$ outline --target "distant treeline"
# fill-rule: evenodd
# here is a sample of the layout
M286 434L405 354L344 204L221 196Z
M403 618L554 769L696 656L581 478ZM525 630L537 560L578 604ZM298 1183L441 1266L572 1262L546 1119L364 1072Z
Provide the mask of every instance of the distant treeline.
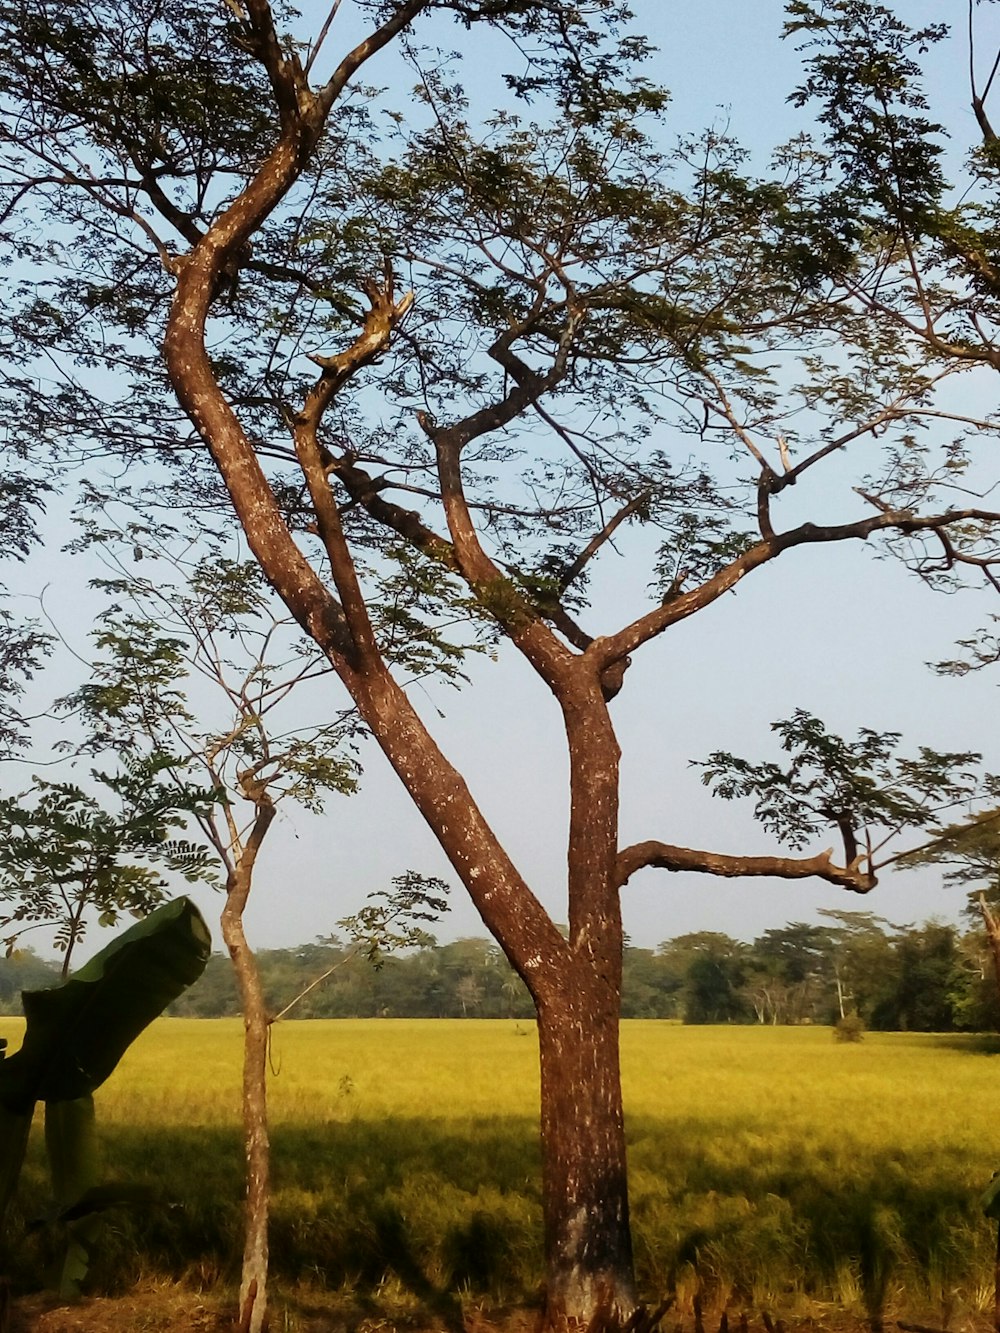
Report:
M655 949L627 947L624 965L624 1017L673 1019L689 1023L828 1024L856 1012L869 1028L885 1030L958 1031L993 1030L1000 1024L1000 1001L984 934L939 923L897 927L869 913L829 912L827 925L794 924L768 931L749 944L719 932L695 932L665 942ZM371 1017L530 1018L533 1011L527 992L494 943L481 939L465 939L371 961L332 937L295 948L259 951L258 960L271 1010L276 1014L325 972L330 974L296 1003L290 1015L299 1018ZM227 957L214 954L203 977L169 1010L174 1016L205 1017L236 1016L239 1009L231 968ZM59 969L28 952L0 962L0 1011L19 1013L19 990L56 983Z

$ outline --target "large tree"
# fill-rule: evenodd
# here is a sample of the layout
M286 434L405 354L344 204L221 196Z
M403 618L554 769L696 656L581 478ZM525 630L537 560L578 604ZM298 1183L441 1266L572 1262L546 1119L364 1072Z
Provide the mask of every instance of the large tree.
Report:
M623 848L618 837L619 748L610 710L635 653L778 559L808 548L894 535L961 549L989 574L990 555L972 544L1000 515L925 485L899 498L896 485L909 440L936 415L936 386L965 365L911 366L899 327L875 322L850 285L869 262L870 237L822 197L824 157L801 140L780 152L773 175L754 178L739 147L718 131L678 141L663 120L666 96L640 76L644 45L613 0L357 0L348 12L335 3L305 42L282 7L262 0L14 0L0 19L0 87L6 106L3 230L12 254L7 304L20 367L3 389L14 442L25 456L110 455L132 461L138 504L183 506L193 517L232 510L267 580L328 660L535 1002L539 1023L548 1325L613 1326L635 1310L617 1038L623 942L620 892L646 866L727 876L814 877L863 893L876 881L864 846L793 856L726 856L652 837ZM420 669L458 671L462 654L486 637L520 653L562 715L569 775L565 936L545 910L400 683ZM656 536L649 606L623 622L588 631L587 574L645 528ZM446 55L457 27L464 44L486 28L491 71L507 71L508 103L493 115L469 104ZM393 77L417 85L412 104L357 85L368 60L393 45ZM829 482L789 509L792 488L833 464Z

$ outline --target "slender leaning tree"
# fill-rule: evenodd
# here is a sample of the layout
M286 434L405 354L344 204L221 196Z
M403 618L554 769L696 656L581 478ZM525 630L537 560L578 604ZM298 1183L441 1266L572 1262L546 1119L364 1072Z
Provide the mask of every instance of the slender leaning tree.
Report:
M196 545L171 526L132 523L119 527L105 509L88 517L82 540L98 547L109 575L94 582L110 600L92 637L97 651L90 679L60 703L60 712L73 714L83 752L156 760L163 789L183 795L192 781L200 784L201 802L188 805L202 858L219 866L224 893L220 930L234 969L244 1027L242 1099L246 1194L243 1260L237 1324L248 1333L266 1328L271 1165L267 1101L267 1056L271 1020L256 959L245 932L244 915L259 874L258 861L280 806L293 805L318 813L331 793L350 793L357 787L351 716L321 721L289 719L290 707L308 684L330 669L313 645L311 654L274 609L257 563L234 561L204 533ZM196 714L195 693L210 721Z
M548 1327L615 1327L635 1312L618 1042L623 937L619 894L643 867L731 876L815 877L863 893L876 881L863 850L745 858L674 845L659 836L624 848L618 838L619 748L610 710L634 654L774 561L805 548L902 534L921 565L925 543L986 538L1000 515L978 504L955 506L929 486L902 506L891 492L900 444L934 417L936 387L964 367L910 364L906 338L872 321L846 283L867 261L866 238L814 207L826 162L802 140L781 151L768 179L752 177L739 147L717 132L675 142L663 93L640 77L644 47L613 0L359 0L322 9L310 44L289 31L290 14L265 0L15 0L0 19L0 86L8 114L3 147L10 350L23 370L7 377L5 411L25 455L128 459L145 504L234 514L267 580L327 659L535 1002L539 1034ZM455 661L485 632L523 656L562 715L570 774L564 939L399 683L422 653ZM586 581L595 561L628 549L640 528L657 535L652 601L637 618L591 633ZM510 53L507 107L488 117L469 105L445 56L456 38L498 70ZM791 488L833 460L834 473L809 521L782 509ZM404 108L357 80L382 51L393 83L417 86ZM859 450L864 484L831 498Z

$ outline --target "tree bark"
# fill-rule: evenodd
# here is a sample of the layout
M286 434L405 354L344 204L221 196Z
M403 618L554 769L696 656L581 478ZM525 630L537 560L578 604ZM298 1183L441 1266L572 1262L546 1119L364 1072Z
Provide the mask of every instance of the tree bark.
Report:
M270 1159L267 1111L266 1064L269 1025L265 999L255 958L243 930L243 913L250 893L255 857L275 813L267 793L259 793L255 824L246 845L227 878L226 903L221 916L222 935L234 967L244 1024L244 1049L242 1093L245 1163L245 1230L237 1328L240 1333L262 1333L266 1320L268 1261L268 1231L270 1192Z
M636 1309L619 1052L623 937L617 875L619 748L597 673L582 663L560 693L570 761L570 811L568 851L569 956L537 994L541 1071L541 1118L547 1283L545 1324L551 1329L613 1330L626 1322Z
M266 1089L267 1015L255 959L243 935L242 922L237 922L236 931L223 931L236 973L244 1022L244 1054L242 1092L245 1162L245 1232L239 1303L239 1333L261 1333L265 1325L269 1255L268 1236L270 1192L270 1163ZM240 939L234 948L236 934Z
M1000 925L991 910L986 900L985 894L981 892L978 897L978 906L986 932L993 966L994 976L998 991L1000 994Z
M543 1144L543 1195L547 1284L545 1322L550 1330L614 1328L625 1321L636 1306L628 1201L626 1157L619 1060L619 999L617 988L588 968L576 968L575 983L562 997L539 1006L538 1018L541 1068L541 1128Z
M222 914L222 931L236 974L244 1023L244 1051L242 1093L245 1161L245 1226L238 1327L240 1333L262 1333L266 1312L268 1262L268 1223L270 1192L270 1166L266 1095L267 1013L255 959L244 935L241 917L227 908Z

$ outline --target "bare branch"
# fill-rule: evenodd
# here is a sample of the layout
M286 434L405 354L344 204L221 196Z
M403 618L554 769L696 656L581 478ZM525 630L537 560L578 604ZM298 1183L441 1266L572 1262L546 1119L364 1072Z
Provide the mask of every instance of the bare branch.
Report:
M330 108L353 76L362 65L408 26L417 15L429 6L431 0L405 0L388 21L352 49L341 61L331 78L316 97L316 107L320 117L324 119Z
M311 49L304 68L304 76L308 76L330 29L333 20L340 7L341 0L334 0L330 10Z
M877 884L874 871L861 868L868 863L863 853L845 867L836 866L832 860L832 848L812 857L794 858L775 856L734 856L675 846L657 841L645 841L623 849L617 859L616 882L622 887L636 871L648 867L663 869L674 872L697 872L728 878L751 877L772 877L786 879L817 877L854 892L865 894Z
M564 592L580 576L587 564L611 538L618 527L634 514L640 511L650 498L650 493L647 491L632 498L619 510L587 544L573 561L560 579L561 588Z

